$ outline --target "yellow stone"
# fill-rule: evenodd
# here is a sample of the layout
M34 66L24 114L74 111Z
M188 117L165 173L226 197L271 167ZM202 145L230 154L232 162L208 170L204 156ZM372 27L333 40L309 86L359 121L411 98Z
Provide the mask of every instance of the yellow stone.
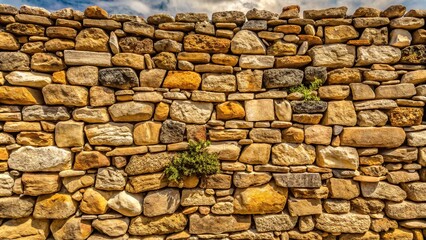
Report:
M69 217L75 213L77 209L78 204L72 199L71 195L63 193L54 193L56 194L43 195L39 196L35 205L34 209L33 216L37 218L48 219L64 219Z
M134 136L134 143L137 145L146 145L155 144L159 143L159 139L160 131L162 124L158 122L151 122L147 121L149 122L145 122L137 124L135 126L133 134Z
M163 83L163 87L168 88L176 88L188 90L194 90L198 89L201 82L201 77L199 73L188 71L169 71Z
M241 119L245 117L245 112L244 108L239 102L233 101L229 101L220 104L216 106L216 109L217 119L225 120L236 119Z
M0 103L6 104L27 105L43 104L43 98L41 92L37 90L31 88L23 87L1 86L0 87Z
M191 35L187 35L184 39L184 47L185 51L194 52L217 53L227 53L229 49L231 40L224 38L218 38L206 35L198 34L189 34Z
M234 195L234 214L261 214L276 213L281 212L284 208L287 200L288 194L288 189L276 186L272 181L271 183L256 187L252 187L241 189L237 189Z
M3 147L1 147L0 150L0 160L8 160L9 156L7 149Z
M59 72L54 72L52 75L52 82L55 83L62 84L66 84L66 75L65 71L57 71Z
M154 120L159 121L163 121L167 119L169 112L169 105L166 103L160 102L156 107L154 116Z
M104 214L107 212L108 208L108 193L91 188L89 188L84 192L82 202L81 200L80 209L81 211L87 214Z

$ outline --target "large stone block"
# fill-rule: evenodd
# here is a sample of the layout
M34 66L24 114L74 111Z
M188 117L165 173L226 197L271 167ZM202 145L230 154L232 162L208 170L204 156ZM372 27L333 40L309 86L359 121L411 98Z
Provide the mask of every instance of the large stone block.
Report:
M237 189L234 194L234 214L256 214L277 213L283 210L288 196L288 188L283 188L278 186L273 183L269 183L261 186L255 187L251 187L243 189Z
M63 171L61 170L71 169L72 153L68 150L58 148L54 146L40 147L25 146L11 153L8 162L9 167L18 171L33 172L42 171L46 172L53 171Z
M222 216L214 215L210 214L203 216L199 214L191 214L189 221L189 232L192 234L219 234L229 232L234 232L248 230L251 225L251 216L242 216L238 215L232 216Z
M378 127L374 128L358 127L348 127L343 129L343 131L340 136L341 141L341 145L345 146L358 147L380 147L393 148L398 147L404 143L406 135L402 128L392 127Z
M355 60L355 47L353 46L342 44L329 44L331 45L315 46L308 51L309 56L313 59L313 66L318 66L335 68L346 67L353 67Z
M185 229L188 220L187 219L184 214L180 213L175 214L152 217L140 216L136 217L131 220L130 225L128 231L131 235L136 235L140 236L153 235L158 234L156 235L169 234L179 232Z
M288 212L283 212L279 214L257 215L253 216L254 220L256 229L259 232L282 231L285 231L293 229L296 226L298 218L297 216L290 216Z
M335 214L323 213L316 218L316 223L315 227L326 232L335 233L335 232L344 233L364 233L369 229L371 221L370 217L367 215L353 213L339 214Z

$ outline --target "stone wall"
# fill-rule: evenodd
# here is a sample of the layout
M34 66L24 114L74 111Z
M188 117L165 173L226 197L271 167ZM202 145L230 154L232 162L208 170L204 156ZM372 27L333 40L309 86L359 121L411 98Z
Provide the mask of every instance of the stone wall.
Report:
M158 14L146 18L124 15L110 15L99 7L89 7L83 12L67 9L51 12L39 8L24 6L19 9L1 3L0 8L0 194L0 239L263 239L419 239L426 233L426 123L422 122L426 97L426 49L425 10L407 10L402 6L392 6L384 11L362 7L350 16L346 7L304 11L301 19L298 6L284 7L281 14L253 9L246 13L235 11L214 13L212 19L201 13ZM222 173L203 178L191 177L178 184L167 181L162 172L177 152L187 149L189 140L211 140L210 152L218 154ZM315 81L325 82L312 96L320 97L320 101L305 101L302 92L291 92L289 88Z

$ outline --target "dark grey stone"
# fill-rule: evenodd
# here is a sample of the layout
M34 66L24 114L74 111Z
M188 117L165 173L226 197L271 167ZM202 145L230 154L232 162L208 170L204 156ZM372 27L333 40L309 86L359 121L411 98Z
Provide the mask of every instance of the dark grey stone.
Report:
M325 82L327 78L327 71L326 67L317 67L309 66L305 68L305 79L308 81L312 82L316 80L317 79L321 79L323 83L324 82Z
M334 177L339 178L354 178L352 177L356 176L356 171L351 170L339 169L333 169L332 172Z
M409 46L402 49L402 56L400 61L401 63L414 64L426 64L426 45L415 45L413 46Z
M107 68L99 70L99 79L100 83L104 86L116 88L121 89L130 89L130 88L139 86L139 80L135 71L130 68L119 67L115 68Z
M161 143L165 143L165 144L181 142L184 140L184 131L185 133L186 124L178 121L169 120L165 120L167 121L164 121L161 128L160 139Z
M318 113L325 112L327 108L327 102L321 101L292 101L291 104L292 108L295 113Z
M277 185L283 187L290 187L311 188L317 188L321 187L322 183L320 174L318 173L286 173L282 174L273 174L273 176Z
M277 69L268 69L264 71L263 78L264 83L267 89L268 88L280 88L296 86L301 84L302 83L304 74L303 71L297 69L279 68Z

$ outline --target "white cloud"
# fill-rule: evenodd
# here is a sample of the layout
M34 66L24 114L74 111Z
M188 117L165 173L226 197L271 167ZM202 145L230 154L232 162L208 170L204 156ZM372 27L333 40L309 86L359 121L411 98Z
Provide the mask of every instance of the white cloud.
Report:
M63 7L67 7L71 6L82 11L86 6L95 4L100 6L112 13L125 13L142 15L146 17L156 13L164 12L173 15L179 12L205 12L211 15L214 12L219 11L236 10L246 12L252 8L263 9L277 13L281 12L282 7L295 4L301 6L302 10L311 9L319 9L331 7L344 6L348 6L348 14L352 14L358 7L363 6L374 7L383 10L389 6L395 4L402 4L406 5L408 9L413 8L419 8L426 9L426 0L0 0L1 2L18 6L22 4L26 4L45 7L51 10L56 10Z

